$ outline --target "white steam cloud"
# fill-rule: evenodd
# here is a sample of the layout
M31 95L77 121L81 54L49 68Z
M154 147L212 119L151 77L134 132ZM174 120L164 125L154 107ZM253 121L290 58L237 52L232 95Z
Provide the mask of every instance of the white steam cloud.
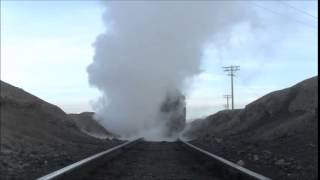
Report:
M207 43L222 45L226 42L233 27L239 23L246 21L251 21L252 12L243 3L231 2L179 2L157 1L151 2L141 1L126 2L105 2L106 9L103 18L106 28L106 32L98 36L94 44L95 50L94 60L88 68L90 84L98 88L103 94L97 103L96 112L97 117L103 126L114 133L126 138L140 136L148 137L153 136L162 137L165 129L164 121L159 108L168 94L177 90L186 94L190 80L201 72L200 68L203 50Z

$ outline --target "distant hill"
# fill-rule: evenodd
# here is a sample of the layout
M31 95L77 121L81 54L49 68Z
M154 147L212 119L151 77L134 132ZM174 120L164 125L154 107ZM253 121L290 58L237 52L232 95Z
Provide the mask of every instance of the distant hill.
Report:
M92 137L82 132L78 127L74 120L68 116L65 112L58 107L43 100L21 89L1 81L1 94L0 98L1 120L1 141L0 158L2 163L0 163L0 179L33 179L47 172L85 157L116 143L110 140L103 141Z
M305 179L317 179L318 175L317 168L318 164L318 76L305 80L289 88L273 92L266 95L247 105L244 109L234 110L225 110L212 115L204 119L189 124L189 130L184 134L192 138L196 138L193 143L203 146L234 161L238 161L241 158L247 160L247 166L270 175L274 178L287 179ZM262 151L272 152L274 159L264 159L264 163L271 166L268 171L263 165L259 164L263 162L253 160L253 154L260 155L260 160L264 156ZM286 164L290 167L278 167L276 162L271 161L278 161L283 164ZM239 155L240 151L244 155Z
M91 136L102 139L109 138L113 137L113 135L109 132L94 119L94 112L82 112L84 113L76 114L68 114L69 117L74 120L75 123L80 130L85 133Z

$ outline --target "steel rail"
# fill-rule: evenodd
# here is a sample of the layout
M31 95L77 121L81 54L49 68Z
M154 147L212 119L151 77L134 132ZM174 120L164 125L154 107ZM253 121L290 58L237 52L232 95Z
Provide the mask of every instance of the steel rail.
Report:
M96 154L77 162L39 178L37 180L58 180L80 179L85 176L93 169L104 163L120 153L125 149L143 140L144 139L140 138L135 140L124 143L109 149L100 153ZM179 142L188 150L199 156L210 163L212 167L223 179L234 180L271 180L271 179L260 174L254 172L213 154L193 145L190 143L179 139Z
M63 168L46 175L39 178L36 180L55 180L60 179L58 180L65 179L77 179L83 175L84 175L92 169L103 163L108 159L110 159L116 155L123 151L123 149L127 148L141 141L142 139L143 138L139 138L119 145L89 157L72 164Z
M271 179L260 174L254 172L250 170L238 165L223 158L213 154L193 145L188 142L179 139L180 142L191 151L201 156L206 160L210 159L213 164L214 164L215 168L219 168L222 172L221 171L221 175L225 176L228 179L233 180L271 180Z

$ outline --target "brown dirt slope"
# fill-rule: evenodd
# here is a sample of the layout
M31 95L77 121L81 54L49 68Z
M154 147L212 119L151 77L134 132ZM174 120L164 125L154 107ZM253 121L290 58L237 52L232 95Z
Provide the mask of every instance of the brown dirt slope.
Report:
M235 162L241 160L245 162L245 166L275 179L318 179L318 81L317 76L301 82L289 88L273 92L249 104L243 110L222 111L196 123L198 128L189 128L192 130L186 134L195 136L198 138L192 142L194 143Z
M89 136L81 132L67 114L58 107L48 103L20 89L1 81L1 94L0 99L1 105L0 110L1 114L1 128L0 175L0 179L32 179L52 171L97 152L120 142L108 140L103 141Z

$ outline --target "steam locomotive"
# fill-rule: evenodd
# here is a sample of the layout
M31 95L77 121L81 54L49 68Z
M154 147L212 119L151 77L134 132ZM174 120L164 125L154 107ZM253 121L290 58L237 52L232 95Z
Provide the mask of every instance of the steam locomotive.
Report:
M185 96L181 93L178 91L173 91L175 92L168 93L161 107L161 112L167 117L165 118L164 118L167 130L166 134L170 137L170 136L174 136L178 134L184 129L186 122L186 109Z

